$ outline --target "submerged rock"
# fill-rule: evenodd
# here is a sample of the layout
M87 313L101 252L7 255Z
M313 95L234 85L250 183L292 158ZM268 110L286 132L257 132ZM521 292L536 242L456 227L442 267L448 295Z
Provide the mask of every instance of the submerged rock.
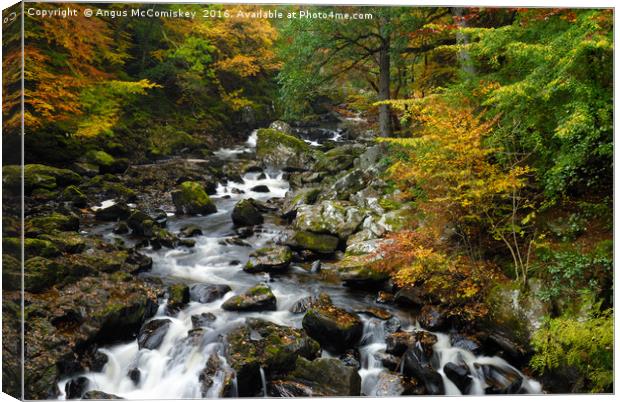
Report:
M307 311L302 322L302 326L311 337L319 342L323 348L336 352L341 352L356 346L361 338L363 331L363 323L357 315L350 313L331 304L320 304L314 306Z
M287 246L274 246L272 247L267 247L259 249L251 253L249 260L243 268L245 272L253 273L260 272L280 272L287 269L292 259L292 252Z
M430 356L416 346L409 348L403 356L403 371L404 375L411 377L420 381L424 384L427 393L431 395L443 395L445 391L442 377L431 364L431 359L432 355Z
M161 344L172 322L170 319L154 319L144 324L139 331L137 341L140 349L157 349Z
M235 206L232 212L232 220L235 226L253 226L258 225L263 223L264 219L259 208L257 206L253 199L244 199L238 202Z
M315 359L319 354L320 348L318 343L307 336L302 330L281 326L265 321L254 319L248 319L245 326L234 330L227 335L228 346L228 361L231 367L236 371L239 396L255 396L261 388L260 370L261 366L269 375L286 373L294 368L298 358Z
M218 398L227 397L234 397L234 385L235 373L229 368L224 365L221 358L216 353L210 355L204 369L200 372L199 377L202 387L202 397L205 398L214 397ZM214 380L219 374L221 376L219 389L212 389L216 384Z
M267 284L259 284L247 290L244 294L231 297L222 304L222 308L225 310L234 311L265 311L270 310L275 311L277 308L276 298Z
M203 234L202 230L199 226L192 224L185 226L180 230L180 235L184 237L192 237L196 236L201 235Z
M488 364L482 364L474 363L474 368L481 371L487 386L484 393L491 394L517 394L521 390L523 383L523 377L515 370L507 366L500 366Z
M405 392L405 388L403 384L403 378L399 375L386 372L381 372L378 376L376 385L373 388L373 392L370 396L382 397L399 396Z
M173 202L176 208L178 214L188 214L192 215L199 214L205 215L215 213L217 209L214 203L209 197L201 184L196 182L186 181L181 184L180 189L175 190L171 193Z
M270 192L270 190L268 186L264 185L258 185L251 188L250 187L250 191L260 193L266 193Z
M214 314L210 313L206 312L208 313L203 313L191 316L192 327L194 328L207 327L217 319L217 318Z

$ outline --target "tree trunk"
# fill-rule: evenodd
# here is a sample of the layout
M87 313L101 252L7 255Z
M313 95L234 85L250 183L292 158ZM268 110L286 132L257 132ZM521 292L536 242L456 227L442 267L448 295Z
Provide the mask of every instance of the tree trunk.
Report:
M379 101L390 100L390 59L389 50L390 44L389 37L384 40L383 45L379 53L379 86L378 97ZM389 105L379 105L379 119L380 135L384 137L389 137L392 135L391 114Z

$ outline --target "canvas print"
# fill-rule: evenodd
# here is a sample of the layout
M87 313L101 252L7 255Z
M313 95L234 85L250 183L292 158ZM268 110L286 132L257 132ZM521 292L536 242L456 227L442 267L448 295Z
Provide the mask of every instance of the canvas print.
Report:
M214 4L80 3L24 2L3 10L3 117L2 392L22 399L188 399L250 397L400 396L589 393L613 393L613 8L557 8Z

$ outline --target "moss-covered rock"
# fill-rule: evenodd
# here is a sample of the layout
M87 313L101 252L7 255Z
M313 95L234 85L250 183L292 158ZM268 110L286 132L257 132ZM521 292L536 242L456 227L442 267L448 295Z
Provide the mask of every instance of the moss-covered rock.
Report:
M315 152L309 145L302 140L274 129L260 129L258 132L256 153L258 159L265 165L270 167L281 168L308 169L314 160L313 156Z
M128 206L123 202L114 202L113 204L107 205L103 207L93 207L93 210L95 210L95 217L97 220L108 221L112 221L123 220L128 218L131 212Z
M200 183L188 181L181 184L179 189L172 192L172 199L178 214L201 214L205 215L217 212L216 206L209 197Z
M129 161L124 158L115 158L109 154L104 151L98 150L100 151L91 151L87 153L86 157L89 162L94 164L98 166L101 174L109 173L116 174L124 173L129 166Z
M60 196L63 201L69 202L74 206L79 208L83 208L87 206L88 199L86 195L74 185L70 185L63 190Z
M346 311L331 304L321 304L314 306L306 312L302 322L303 327L309 335L320 343L322 347L328 350L336 352L341 352L356 346L361 338L363 331L363 323L357 315Z
M253 226L257 225L262 224L264 220L260 210L255 203L253 199L243 199L236 204L233 210L231 215L234 225L239 226Z
M338 237L327 234L322 234L306 231L299 231L294 234L291 242L291 246L300 248L323 254L331 254L338 248L339 242Z
M38 164L29 164L24 166L23 175L24 173L24 190L26 194L30 194L36 189L42 189L51 190L69 185L81 183L81 176L74 172L68 169L64 169ZM14 193L20 191L22 170L20 166L16 165L8 165L2 167L3 173L3 186Z
M292 259L292 252L287 246L274 246L259 249L250 254L250 258L244 267L244 271L251 273L262 272L280 272L287 269Z
M320 358L310 361L300 356L296 361L295 368L286 379L289 381L294 381L307 386L311 393L309 396L359 396L361 392L361 378L357 370L353 367L345 365L341 360L333 358Z
M25 230L26 236L36 236L45 233L50 233L54 231L75 231L79 230L79 218L72 214L66 215L54 212L52 214L44 216L34 217L27 219L25 223Z
M2 254L2 286L3 290L17 290L21 289L22 277L22 272L20 260L12 256L7 254Z
M37 256L48 257L54 257L60 254L60 252L56 246L50 241L38 239L26 238L24 241L24 250L25 258L29 258ZM13 237L5 237L3 240L3 248L4 252L9 254L16 258L21 258L21 239Z
M190 299L190 290L187 284L174 284L168 287L168 295L167 310L172 313L175 313L179 311L189 303Z
M262 366L269 375L276 375L288 372L294 368L298 357L304 357L310 360L318 357L320 349L319 344L307 336L302 330L281 326L265 321L254 319L248 319L246 325L234 330L227 335L228 347L228 362L237 374L239 390L239 396L254 396L261 390L261 383L259 370Z
M315 205L305 205L298 208L296 217L294 222L294 226L297 230L328 234L339 237L340 239L345 240L352 234L359 229L365 217L365 213L357 207L343 202L333 201L324 201Z
M224 310L235 311L263 311L270 310L275 311L277 307L276 297L272 292L270 287L261 283L249 289L244 293L240 295L234 296L228 299L221 305Z
M294 191L287 192L283 204L281 215L287 219L291 219L295 217L298 209L303 205L313 205L317 200L321 191L319 188L315 187L307 188L305 187Z
M38 293L50 288L63 279L64 273L64 269L54 261L41 257L32 257L24 262L24 288L30 292Z
M87 243L84 237L79 234L75 232L63 232L55 231L50 234L44 234L39 236L39 239L45 240L49 241L60 250L67 253L76 254L83 252L87 248Z
M355 158L360 155L364 148L357 144L348 144L342 146L336 147L325 152L317 162L314 167L314 171L326 171L332 173L339 173L350 169L353 165Z

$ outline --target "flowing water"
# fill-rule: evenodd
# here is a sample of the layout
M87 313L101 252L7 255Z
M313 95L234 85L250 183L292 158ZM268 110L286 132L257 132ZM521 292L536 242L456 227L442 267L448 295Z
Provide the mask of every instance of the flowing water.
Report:
M153 350L138 348L137 340L100 349L109 359L101 372L81 373L90 380L88 389L101 391L129 399L203 398L203 389L198 377L211 355L216 354L226 369L224 334L252 316L283 325L300 328L303 315L289 312L289 308L301 298L327 291L335 304L353 310L360 310L375 304L373 295L348 289L339 284L319 281L316 274L293 264L286 274L275 275L246 273L241 269L251 252L281 238L285 228L279 225L276 217L266 215L264 224L242 243L229 241L238 237L230 217L233 207L240 199L251 197L263 201L284 196L290 187L281 172L267 172L266 177L259 177L259 173L248 173L243 178L243 183L230 183L226 186L220 185L213 197L219 212L203 217L170 217L167 227L172 233L191 223L201 227L203 235L195 237L196 244L193 248L143 250L154 259L151 275L159 276L165 282L227 284L233 289L222 298L210 303L192 302L174 317L166 315L166 301L162 302L154 319L166 317L171 323L161 345ZM385 351L386 322L361 313L364 324L364 333L359 350L361 367L359 373L362 379L362 394L370 396L380 395L377 386L380 373L388 371L374 354ZM432 347L439 362L438 372L442 375L446 393L458 395L460 390L443 374L443 366L448 362L468 364L473 378L470 393L482 394L485 387L484 377L475 363L492 365L516 370L499 357L474 356L471 352L451 346L449 335L437 333L438 342ZM242 293L259 282L268 282L277 299L277 311L243 313L226 311L221 308L222 303L231 296ZM246 144L230 149L221 149L215 154L224 161L251 156L256 145L256 133L252 133ZM191 336L192 325L191 316L210 312L217 317L201 338ZM416 322L409 314L394 307L381 305L401 321L404 330L419 329ZM218 372L205 397L216 397L224 385L224 372ZM526 377L521 391L535 393L541 392L540 384ZM254 193L249 190L260 183L270 188L269 193ZM136 367L141 371L139 381L135 384L127 373ZM262 394L266 395L266 374L261 370ZM65 398L64 390L67 378L59 383L61 399ZM326 139L335 140L340 139L340 133L332 132ZM103 232L110 238L114 237L107 227ZM232 189L244 190L243 194ZM307 140L319 144L316 139Z

